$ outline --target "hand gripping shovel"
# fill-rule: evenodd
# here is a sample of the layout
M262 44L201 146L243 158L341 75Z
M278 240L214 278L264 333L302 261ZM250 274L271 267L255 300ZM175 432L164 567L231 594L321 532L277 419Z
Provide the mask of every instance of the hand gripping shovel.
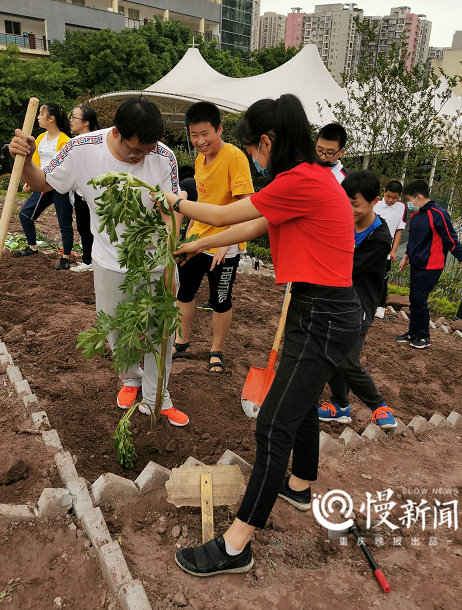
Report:
M284 328L291 296L290 292L291 282L287 286L279 323L269 358L268 364L266 369L251 367L244 385L241 397L241 403L245 414L249 417L256 418L260 408L272 383L275 376L274 366L276 359L279 346L282 336Z
M25 161L25 157L17 155L15 159L6 196L4 203L3 210L0 220L0 258L1 258L14 206L20 179ZM39 102L38 98L30 98L22 130L25 136L31 135L32 130Z

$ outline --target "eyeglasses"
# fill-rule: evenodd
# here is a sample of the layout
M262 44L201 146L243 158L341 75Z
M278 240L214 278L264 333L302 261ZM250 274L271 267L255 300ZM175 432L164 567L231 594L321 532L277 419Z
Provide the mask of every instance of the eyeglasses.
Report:
M134 150L126 144L125 140L121 138L121 143L123 143L128 152L128 157L131 158L142 158L151 154L153 154L153 151L151 150L147 152L139 152L137 153L131 152L129 152Z
M318 148L316 148L316 151L319 157L325 156L323 157L327 158L331 158L333 157L343 149L341 148L340 147L337 151L333 152L326 152L322 151Z
M75 115L70 115L69 118L69 120L79 120L83 121L83 118L74 116Z

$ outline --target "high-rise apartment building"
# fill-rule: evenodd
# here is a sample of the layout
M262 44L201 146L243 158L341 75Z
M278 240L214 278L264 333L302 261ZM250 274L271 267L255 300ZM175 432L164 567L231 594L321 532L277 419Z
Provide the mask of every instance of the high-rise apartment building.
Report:
M278 14L274 12L266 12L260 17L259 48L267 48L277 46L280 42L285 40L286 26L286 16Z
M454 35L451 48L445 48L441 50L439 54L432 58L431 67L435 69L438 74L439 69L441 69L449 76L453 77L456 76L462 77L462 31L456 31ZM461 96L462 92L462 86L459 81L453 89L455 96Z
M286 47L297 47L303 44L303 37L304 19L305 13L303 12L301 7L296 7L291 9L292 12L287 15L286 23L285 44Z
M252 16L251 29L251 34L250 49L251 51L259 49L259 38L260 16L260 0L253 0Z
M306 14L304 18L304 26L303 45L310 44L316 45L323 63L329 70L336 81L342 83L341 73L349 74L355 71L358 64L360 51L360 36L357 30L356 20L363 20L363 9L356 8L357 4L351 3L347 4L340 3L334 4L316 5L314 13Z

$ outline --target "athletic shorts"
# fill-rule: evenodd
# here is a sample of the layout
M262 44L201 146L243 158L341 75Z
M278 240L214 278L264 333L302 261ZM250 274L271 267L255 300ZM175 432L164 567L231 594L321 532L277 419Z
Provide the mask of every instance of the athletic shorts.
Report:
M225 259L221 264L216 265L214 269L210 271L213 259L211 255L202 253L190 259L187 263L182 266L178 266L180 286L177 298L180 302L187 303L193 301L205 274L207 274L210 288L210 302L214 311L218 313L224 313L230 310L232 306L232 288L240 258L239 254L232 258Z

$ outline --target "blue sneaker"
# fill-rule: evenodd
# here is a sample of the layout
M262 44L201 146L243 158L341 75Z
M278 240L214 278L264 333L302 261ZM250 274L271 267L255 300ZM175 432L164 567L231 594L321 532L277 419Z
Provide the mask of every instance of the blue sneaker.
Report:
M338 403L333 403L323 402L321 407L318 408L319 420L325 422L336 421L340 423L351 423L350 410L350 405L343 409L341 409Z
M393 409L389 408L385 404L378 408L373 411L371 422L376 424L382 429L386 430L396 428L398 425L395 420L392 414Z

